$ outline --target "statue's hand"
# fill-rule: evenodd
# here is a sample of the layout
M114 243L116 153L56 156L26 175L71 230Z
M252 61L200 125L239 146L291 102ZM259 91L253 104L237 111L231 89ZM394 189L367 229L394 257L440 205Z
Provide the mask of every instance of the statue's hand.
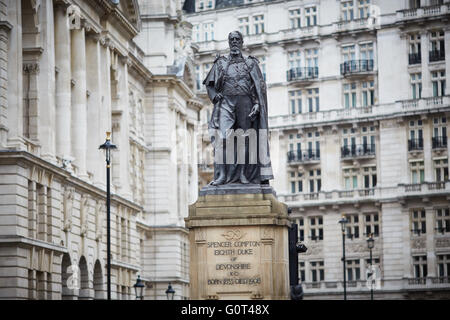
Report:
M253 121L254 121L259 113L260 113L260 108L259 104L255 104L252 109L249 115L248 116L252 122Z
M223 95L221 93L217 93L214 98L213 101L214 104L218 102L218 101L223 99Z

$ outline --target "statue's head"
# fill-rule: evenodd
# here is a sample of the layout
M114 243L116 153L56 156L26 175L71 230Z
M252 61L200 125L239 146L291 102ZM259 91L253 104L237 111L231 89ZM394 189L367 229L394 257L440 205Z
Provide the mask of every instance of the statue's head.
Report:
M238 54L241 52L243 44L243 35L238 31L233 31L229 33L228 38L229 45L231 54Z

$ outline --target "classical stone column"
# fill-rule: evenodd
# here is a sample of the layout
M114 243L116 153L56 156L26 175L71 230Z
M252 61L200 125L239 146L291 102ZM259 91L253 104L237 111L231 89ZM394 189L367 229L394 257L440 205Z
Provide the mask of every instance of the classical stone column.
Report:
M11 24L6 21L0 21L0 87L0 148L5 148L7 143L8 123L8 87L7 83L8 79L8 51L9 33L12 27Z
M425 118L425 116L422 116L423 128L423 150L425 155L429 155L432 154L432 122L430 118L430 121ZM427 182L431 182L435 181L433 165L433 160L430 158L432 157L428 157L424 156L425 181Z
M435 233L435 211L433 207L425 207L426 215L426 240L427 262L427 277L436 277L436 260L434 235Z
M55 22L55 52L56 68L57 72L55 88L56 90L56 154L63 159L69 159L71 155L71 74L71 41L68 16L67 15L66 7L61 5L57 5L54 10Z
M421 55L422 65L421 63L422 69L421 71L422 75L422 96L423 98L432 96L430 73L428 69L429 57L429 40L428 31L425 30L420 33L421 39Z
M445 40L444 38L445 44L445 49L446 57L445 62L446 82L446 86L445 91L446 95L450 95L450 58L447 57L450 53L450 27L447 26L445 29Z
M108 130L99 130L102 128L101 119L102 117L106 116L101 109L102 103L102 95L101 88L102 84L101 61L101 49L98 35L94 33L89 33L86 41L87 73L87 88L88 92L87 105L87 134L88 138L87 143L87 147L89 151L87 154L87 168L93 175L94 183L99 187L105 180L100 173L104 171L104 162L101 156L99 159L100 153L91 151L98 148L98 144L105 139L105 132Z
M87 177L86 170L87 138L87 109L86 105L87 101L86 78L86 47L85 30L83 26L78 27L71 30L71 56L72 78L74 82L71 99L72 103L72 114L71 129L72 149L75 163L78 168L78 176L83 177Z

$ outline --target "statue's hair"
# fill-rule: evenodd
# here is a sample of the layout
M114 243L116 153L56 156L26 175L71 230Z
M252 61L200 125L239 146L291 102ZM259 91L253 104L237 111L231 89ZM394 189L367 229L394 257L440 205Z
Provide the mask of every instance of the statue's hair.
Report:
M237 33L240 37L243 43L243 36L241 32L237 30L230 32L228 36L228 41L233 33Z

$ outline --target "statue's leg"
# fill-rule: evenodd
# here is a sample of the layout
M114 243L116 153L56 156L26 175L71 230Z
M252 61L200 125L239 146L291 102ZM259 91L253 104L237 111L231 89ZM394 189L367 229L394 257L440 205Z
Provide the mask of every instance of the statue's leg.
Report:
M244 184L253 183L259 183L257 156L257 132L255 122L251 120L248 116L250 113L253 106L250 96L239 96L239 97L236 109L236 127L243 130L245 133L245 163L239 166L239 176L240 182Z
M222 163L219 163L215 165L215 170L219 171L218 172L217 174L215 171L215 178L210 184L215 186L224 184L226 181L226 167L225 150L226 142L225 144L225 139L222 139L222 144L221 146L223 151L222 154Z

